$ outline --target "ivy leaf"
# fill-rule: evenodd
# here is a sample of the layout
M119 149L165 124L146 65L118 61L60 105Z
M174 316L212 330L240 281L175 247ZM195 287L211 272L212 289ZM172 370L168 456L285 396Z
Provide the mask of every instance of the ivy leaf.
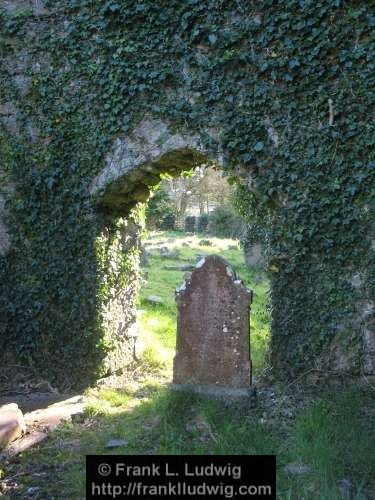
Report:
M292 69L296 67L299 67L300 65L300 64L299 60L295 59L292 59L289 63L289 67Z
M255 144L254 149L254 150L258 152L263 150L264 148L264 143L261 141L259 141Z
M107 9L111 12L116 12L120 10L120 5L117 3L108 2L105 7L106 11Z

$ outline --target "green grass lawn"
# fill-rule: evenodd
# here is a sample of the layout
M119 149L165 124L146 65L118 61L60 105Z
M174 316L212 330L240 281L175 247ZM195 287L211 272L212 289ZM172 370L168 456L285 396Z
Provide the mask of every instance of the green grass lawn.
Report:
M150 253L147 281L143 285L139 301L141 336L144 347L143 355L113 387L92 388L85 395L87 405L83 421L63 424L40 446L30 450L9 464L0 465L0 485L3 478L3 488L0 492L6 498L27 498L28 487L38 488L35 499L77 499L85 496L85 455L91 454L275 454L277 458L277 499L310 500L375 499L375 391L357 388L314 390L294 384L259 389L257 408L250 408L246 402L215 400L188 393L175 392L168 387L175 345L176 311L173 289L182 283L183 272L162 269L174 261L160 258L159 246L179 247L181 262L196 262L196 254L218 253L228 260L245 282L255 293L251 316L251 341L253 362L258 376L265 367L269 332L269 319L267 294L268 284L264 272L244 267L242 253L232 240L212 239L212 246L199 246L199 238L170 233L151 233L147 246ZM125 445L112 451L107 448L108 439L123 439ZM162 305L150 305L145 298L150 295L158 295L162 300ZM303 468L303 473L292 472L293 468Z
M176 264L195 264L200 256L215 254L220 255L228 261L247 286L253 290L254 296L251 311L250 325L251 329L251 355L255 377L265 368L269 334L270 315L268 305L268 283L265 273L259 269L246 267L244 260L243 253L235 239L209 238L205 236L187 236L179 232L156 232L151 232L146 242L146 247L149 254L149 266L143 269L146 280L141 290L139 312L139 321L142 344L146 350L145 355L156 362L162 360L166 367L170 369L174 354L176 335L176 316L175 289L182 284L185 272L181 271L168 270L164 267ZM180 255L178 259L171 259L159 256L162 245L170 250L178 249ZM159 296L162 300L162 305L151 304L145 299L149 296ZM210 241L211 245L199 245L202 240Z

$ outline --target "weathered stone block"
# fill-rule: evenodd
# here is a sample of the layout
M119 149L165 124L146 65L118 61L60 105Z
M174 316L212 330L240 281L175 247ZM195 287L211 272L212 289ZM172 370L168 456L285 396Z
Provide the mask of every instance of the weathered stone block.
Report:
M23 415L21 411L16 404L12 403L0 407L0 450L5 448L9 443L22 436L26 432L26 427Z

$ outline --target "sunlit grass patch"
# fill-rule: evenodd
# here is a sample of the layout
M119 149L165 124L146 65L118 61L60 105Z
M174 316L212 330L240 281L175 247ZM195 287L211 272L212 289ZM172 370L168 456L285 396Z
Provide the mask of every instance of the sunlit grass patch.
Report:
M147 344L155 343L157 339L163 347L169 349L174 350L175 346L176 322L174 315L171 314L158 307L144 309L139 317L139 326L140 324L142 334L141 341Z
M125 388L120 390L107 388L103 388L93 391L89 390L86 397L87 397L85 409L85 414L89 416L96 416L110 412L115 408L121 409L127 406L132 397L131 391Z
M99 399L105 402L108 402L111 406L118 407L122 407L126 406L129 402L132 396L132 394L127 389L117 390L104 388L99 391Z
M176 329L174 317L157 307L152 308L143 310L139 317L140 334L139 341L139 346L140 356L143 362L149 370L154 370L171 371L175 348L175 329Z

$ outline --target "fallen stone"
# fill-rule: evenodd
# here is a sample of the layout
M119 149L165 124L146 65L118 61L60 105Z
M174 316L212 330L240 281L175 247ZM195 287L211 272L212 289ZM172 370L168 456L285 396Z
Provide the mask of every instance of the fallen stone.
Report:
M159 251L161 257L167 257L169 253L169 248L164 246L160 248Z
M0 407L0 450L4 449L8 444L17 439L21 437L26 431L26 424L23 415L21 411L16 404L12 403Z
M40 443L45 440L48 436L47 432L37 431L32 431L31 433L26 435L8 447L2 458L7 459L22 453L33 446Z
M200 240L199 243L200 246L212 246L212 242L210 240L202 239L204 240Z
M311 467L305 464L297 462L293 462L286 465L284 469L288 474L293 475L300 475L309 474L311 471Z
M27 425L37 426L50 431L54 430L63 420L68 421L72 419L72 414L76 420L78 415L83 413L84 409L84 405L80 396L78 396L50 405L48 408L36 410L25 414L25 421Z
M150 303L153 304L163 304L163 299L161 297L154 295L149 295L151 296L147 296L145 300Z
M168 256L171 259L178 259L180 255L180 253L178 249L175 249L171 250L171 251Z
M110 439L107 443L106 447L109 449L112 449L121 447L126 446L128 445L128 441L121 439Z
M72 420L72 418L78 418L78 415L82 415L84 410L83 398L80 396L76 396L51 405L48 408L35 410L24 415L24 421L28 429L32 429L31 432L18 439L13 443L9 445L1 457L3 459L11 458L39 443L46 439L51 432L63 421ZM15 405L7 405L10 406L17 406Z

